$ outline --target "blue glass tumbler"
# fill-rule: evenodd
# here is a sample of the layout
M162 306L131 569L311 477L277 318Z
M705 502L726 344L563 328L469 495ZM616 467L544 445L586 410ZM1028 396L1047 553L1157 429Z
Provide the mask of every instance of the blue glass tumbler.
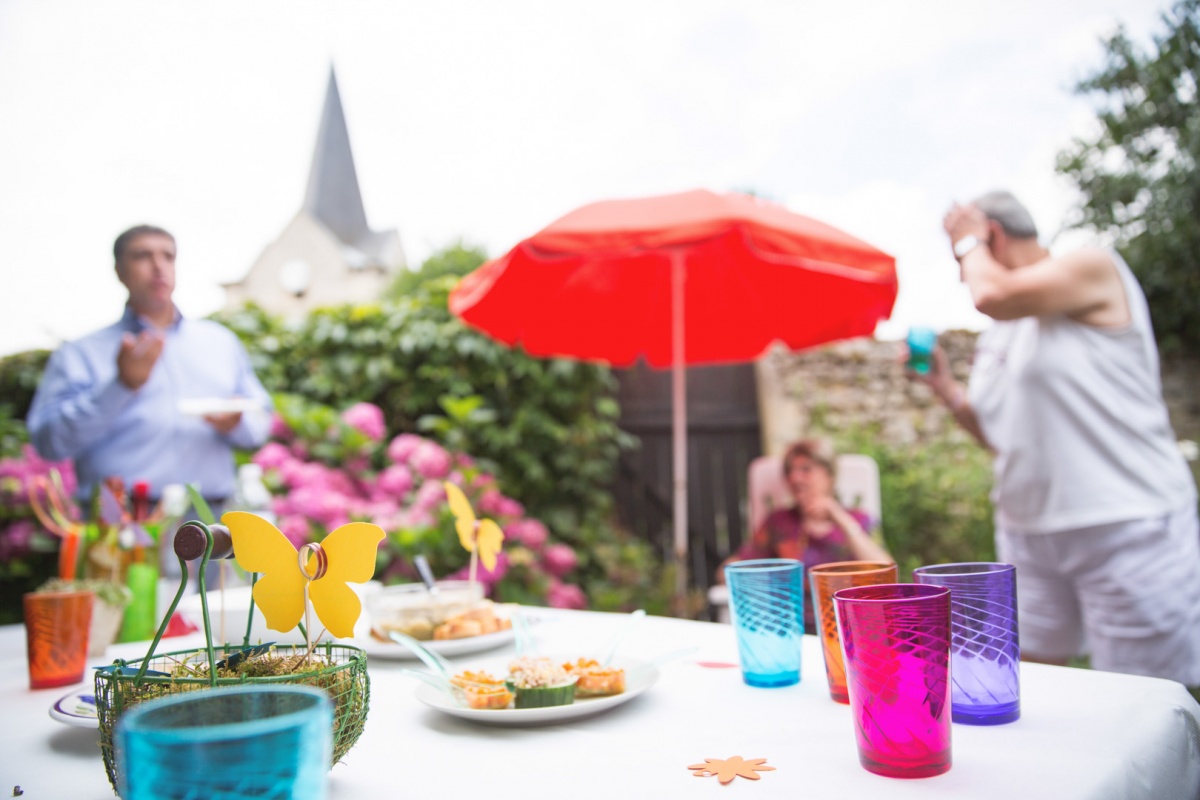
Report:
M327 694L317 689L293 685L261 685L189 692L146 702L133 708L118 720L115 740L120 796L126 800L179 800L203 797L212 800L248 797L288 798L294 800L325 800L326 778L332 756L333 709Z
M735 630L744 683L758 687L781 687L799 683L801 676L801 648L804 630L803 611L803 563L793 559L762 559L734 562L725 567L726 582L729 588L731 617Z
M937 332L931 328L925 327L911 327L907 336L907 344L909 351L908 368L920 374L928 374L932 366L933 353L937 345Z
M913 573L914 582L942 586L951 589L952 718L954 722L978 725L995 725L1014 721L1020 717L1019 686L1019 646L1016 601L1016 570L1012 564L979 562L949 564L919 567Z

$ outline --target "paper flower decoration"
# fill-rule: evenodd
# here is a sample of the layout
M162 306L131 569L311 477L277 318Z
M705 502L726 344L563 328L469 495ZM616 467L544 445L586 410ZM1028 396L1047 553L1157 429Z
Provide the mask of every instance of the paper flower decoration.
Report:
M462 490L456 485L448 481L443 483L451 511L455 519L455 526L461 545L469 552L474 553L478 552L478 557L489 571L493 570L504 539L504 535L499 525L490 519L477 519L470 504Z
M693 771L693 775L697 777L709 777L716 776L721 784L727 784L739 776L752 780L760 780L759 771L774 771L774 767L765 765L766 758L746 760L739 756L734 756L728 759L705 759L705 763L691 765L686 768Z
M260 516L244 512L227 512L221 520L230 529L236 562L245 570L262 574L253 587L253 597L271 630L286 632L296 627L304 616L306 593L319 620L332 635L338 638L352 638L362 603L347 583L365 583L374 576L377 546L386 534L379 525L357 522L336 528L319 544L305 544L300 551L272 524Z

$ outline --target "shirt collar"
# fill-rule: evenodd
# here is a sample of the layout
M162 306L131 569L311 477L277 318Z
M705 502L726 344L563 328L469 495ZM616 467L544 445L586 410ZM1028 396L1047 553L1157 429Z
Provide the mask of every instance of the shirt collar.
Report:
M147 320L138 314L128 302L125 306L121 321L122 329L134 333L139 333L146 330L156 328ZM174 312L174 320L168 329L173 331L178 329L183 319L182 315L178 307L173 304Z

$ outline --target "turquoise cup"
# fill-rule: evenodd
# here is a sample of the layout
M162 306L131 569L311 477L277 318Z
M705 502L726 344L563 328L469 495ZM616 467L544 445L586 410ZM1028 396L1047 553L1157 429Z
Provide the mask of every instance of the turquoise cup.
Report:
M118 719L115 738L117 771L121 798L125 800L180 800L184 798L273 797L294 800L325 800L327 774L332 757L333 707L326 693L310 687L290 685L265 685L206 690L178 694L140 704Z
M932 366L933 353L937 345L937 332L931 328L925 327L914 327L909 330L907 338L907 344L909 351L909 358L907 364L909 369L920 374L928 374Z
M796 684L801 680L801 652L804 629L803 604L803 563L793 559L761 559L735 562L725 566L726 582L729 588L731 618L736 635L743 679L746 684L758 687L781 687Z

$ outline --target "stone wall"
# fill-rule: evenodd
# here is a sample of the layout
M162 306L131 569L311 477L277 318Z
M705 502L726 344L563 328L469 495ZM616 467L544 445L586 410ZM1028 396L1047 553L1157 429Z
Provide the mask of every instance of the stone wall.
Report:
M788 443L814 427L832 431L877 424L883 438L893 444L912 444L958 426L925 384L909 380L898 357L902 345L870 339L858 339L796 354L781 350L772 352L758 362L759 390L765 452L780 453ZM1176 358L1163 360L1163 389L1178 438L1200 441L1200 358ZM957 378L967 381L977 334L967 331L948 331L939 338ZM969 439L964 432L951 434Z

